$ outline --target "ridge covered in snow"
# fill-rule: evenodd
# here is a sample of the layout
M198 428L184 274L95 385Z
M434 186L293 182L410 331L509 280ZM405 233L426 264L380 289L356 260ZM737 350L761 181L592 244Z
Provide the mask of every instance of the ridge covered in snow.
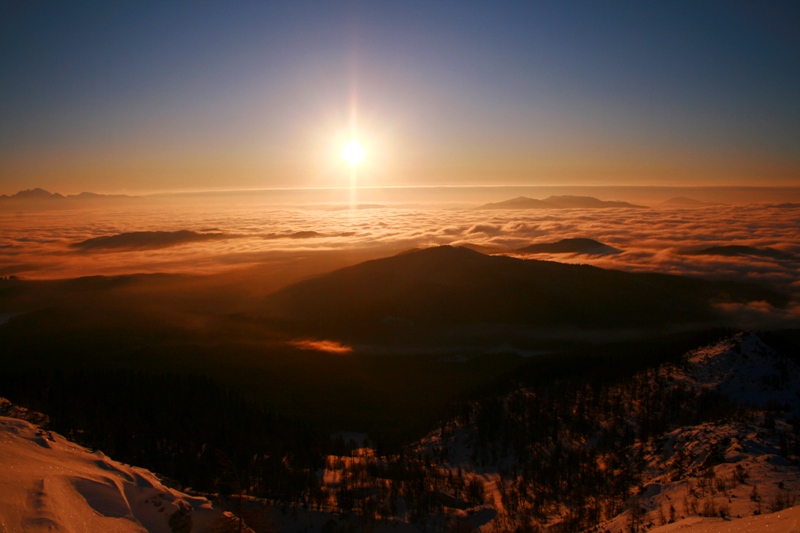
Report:
M713 518L695 517L652 529L649 533L760 533L764 532L773 533L797 533L800 529L800 507L795 507L766 515L760 515L731 520L726 520L719 518Z
M777 533L799 533L800 509L794 506L800 493L800 440L798 428L800 370L794 361L773 351L752 333L742 333L688 352L681 362L630 373L625 379L526 388L465 404L462 414L407 450L405 456L380 457L370 449L353 450L350 456L330 456L321 475L321 494L278 515L274 502L252 498L241 502L273 516L270 526L281 531L371 529L375 531L468 530L498 533L517 531L559 531L691 533L773 531ZM236 519L212 507L210 501L169 489L151 472L115 462L26 421L2 416L10 415L45 424L45 416L0 401L0 531L99 531L185 533L237 531Z
M800 414L800 368L791 360L778 354L764 343L757 335L749 332L741 332L721 342L688 352L685 370L674 371L675 378L681 378L691 385L717 390L739 404L757 408L772 406L787 408L796 414Z
M223 530L235 520L232 516L217 509L205 498L190 496L164 486L155 475L146 470L113 461L99 451L93 452L68 440L60 435L44 430L25 420L0 415L0 532L53 531L72 533L106 532L133 533L200 533ZM8 409L9 403L3 400L2 405Z
M535 516L539 486L523 480L544 463L559 463L555 458L570 449L575 456L596 457L606 471L614 456L595 450L595 444L617 431L611 424L620 424L636 438L622 448L615 466L605 476L633 471L635 481L616 506L600 502L602 518L596 524L597 531L616 533L650 530L664 532L740 531L749 533L775 527L775 531L798 532L799 511L794 507L800 492L800 458L797 453L797 417L800 412L800 370L795 362L771 349L754 333L742 332L707 346L688 351L680 364L665 364L608 389L580 389L574 392L574 404L561 405L561 414L536 418L539 407L520 409L521 404L558 406L564 397L549 399L532 388L513 392L496 404L493 417L501 417L497 425L480 424L482 404L475 405L479 414L450 423L419 442L416 452L444 458L441 467L478 472L486 481L487 501L498 513L498 519L481 527L481 531L511 531L518 525L516 517ZM539 425L555 419L558 434L526 445L531 449L495 454L481 442L481 432L505 424L530 425L535 419ZM539 518L540 527L573 530L574 508L554 506ZM588 422L576 417L592 395L613 400ZM675 421L686 420L653 433L658 421L648 414L654 412L672 412ZM576 424L587 426L596 428L569 436ZM588 512L599 506L590 502L601 495L597 492L588 497ZM577 468L593 471L590 463ZM507 439L506 433L493 439ZM627 466L618 461L627 457ZM513 501L513 511L505 504ZM564 502L571 496L562 493Z

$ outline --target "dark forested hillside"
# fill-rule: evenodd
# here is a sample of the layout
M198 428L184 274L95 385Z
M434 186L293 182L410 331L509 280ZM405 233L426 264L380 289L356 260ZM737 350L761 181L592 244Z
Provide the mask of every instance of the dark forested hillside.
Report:
M428 436L391 453L342 440L262 409L206 378L116 370L67 369L34 373L23 370L0 373L0 388L11 400L50 415L52 428L83 444L99 448L116 459L143 466L198 490L263 497L261 506L278 505L297 513L317 513L339 517L326 525L328 531L367 530L379 524L404 522L429 531L459 531L492 522L495 531L584 531L599 527L613 531L639 531L641 527L694 515L721 516L732 513L727 502L743 491L753 491L752 499L742 500L736 509L780 509L790 504L800 488L800 423L787 406L773 402L757 412L690 378L695 359L718 358L717 365L737 360L756 365L762 360L785 373L784 379L755 379L751 384L768 396L795 387L800 374L791 359L772 352L754 336L739 335L719 341L722 332L709 332L701 336L680 336L658 342L588 348L583 353L537 356L502 380L452 405L452 418L443 419ZM712 343L692 359L683 353L704 340ZM671 503L648 496L671 490ZM791 346L791 336L777 333L771 336Z
M287 287L268 297L261 312L289 331L326 336L353 342L382 340L402 345L431 340L446 335L449 342L490 326L505 326L507 334L515 328L550 328L551 335L561 327L583 330L621 330L633 328L656 328L674 325L701 327L721 321L722 317L714 304L724 301L766 300L776 306L786 305L787 297L763 287L733 282L719 282L662 274L621 272L593 267L486 255L469 249L443 246L409 252L388 258L370 261Z
M328 437L305 425L265 411L245 401L234 391L222 388L210 380L190 375L154 375L125 371L94 371L84 370L43 371L36 373L0 373L0 391L13 402L46 413L50 419L50 428L81 444L101 450L115 459L147 468L197 490L216 492L225 489L236 477L237 484L251 494L287 501L301 501L315 487L316 479L311 472L322 467L324 454L328 448Z

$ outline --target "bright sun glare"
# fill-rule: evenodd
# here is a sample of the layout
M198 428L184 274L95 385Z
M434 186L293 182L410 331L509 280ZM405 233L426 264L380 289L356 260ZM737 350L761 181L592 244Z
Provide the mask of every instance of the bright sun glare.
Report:
M354 166L358 165L364 158L365 152L362 146L358 144L355 140L353 140L342 148L342 158L351 165Z

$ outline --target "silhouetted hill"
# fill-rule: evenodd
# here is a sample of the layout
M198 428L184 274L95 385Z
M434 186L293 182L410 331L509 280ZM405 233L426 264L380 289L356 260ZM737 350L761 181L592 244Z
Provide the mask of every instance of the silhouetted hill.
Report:
M315 231L298 231L286 236L287 238L296 239L303 239L320 237L325 236Z
M543 201L563 208L645 208L645 206L637 205L621 201L604 201L593 197L583 196L561 195L563 196L550 196Z
M593 197L564 195L565 196L551 196L543 200L533 199L522 196L501 202L485 204L477 209L549 209L556 208L560 209L569 208L641 208L645 207L626 202L616 201L604 201Z
M686 255L708 255L727 256L731 257L736 256L750 256L765 257L782 260L790 260L796 258L793 254L772 248L767 247L760 248L742 245L728 245L724 246L716 246L693 250L684 250L682 253Z
M40 188L34 188L36 189L31 189L20 191L15 194L10 196L4 195L0 196L0 199L5 200L43 200L66 199L63 195L56 193L50 193L50 192Z
M535 244L514 250L514 252L523 253L576 253L592 255L603 255L616 254L621 252L620 250L595 240L586 238L573 238L571 239L563 239L556 242Z
M126 201L136 198L125 195L108 195L85 192L75 195L64 195L50 192L41 188L35 188L17 192L12 195L0 195L0 205L16 209L37 209L41 208L54 209L81 207L94 204L103 201Z
M230 235L222 233L202 233L186 230L176 231L151 231L131 232L93 238L71 244L70 247L86 251L117 249L144 249L163 248L193 242L230 238Z
M387 258L366 262L284 288L266 298L266 315L294 334L330 336L350 342L388 340L402 344L412 343L425 337L436 338L444 332L469 334L492 325L510 326L514 329L557 327L595 329L649 328L675 324L712 323L721 318L712 304L716 302L766 300L777 306L786 305L787 297L758 286L647 273L629 273L586 266L485 255L469 249L445 246L414 251Z
M476 244L477 243L463 243L458 246L465 248L473 250L486 255L505 251L496 246Z
M529 198L522 196L516 198L496 203L489 203L479 207L478 209L529 209L550 208L557 207L541 200Z

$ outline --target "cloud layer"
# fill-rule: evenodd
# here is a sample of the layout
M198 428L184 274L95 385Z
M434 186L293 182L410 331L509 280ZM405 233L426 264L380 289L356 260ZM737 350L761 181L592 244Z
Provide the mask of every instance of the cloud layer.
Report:
M416 247L448 244L470 246L485 252L506 253L532 245L579 238L593 239L621 251L615 254L545 253L514 255L634 271L650 271L766 283L799 297L800 285L797 274L800 268L800 209L756 204L747 206L708 206L692 209L612 209L594 210L566 209L533 211L378 207L366 210L300 209L263 209L256 206L237 208L186 206L167 209L140 207L126 211L85 211L78 217L73 213L49 212L18 215L0 213L0 275L16 275L28 278L62 278L88 275L148 272L214 273L278 260L285 254L312 256L317 252L369 251L376 258ZM109 236L121 241L145 242L145 246L106 247L103 254L87 254L75 249L76 243L109 243ZM720 253L686 254L686 250L713 250L732 245L746 247L739 250L767 250L771 253ZM165 246L155 246L152 236L190 236Z

